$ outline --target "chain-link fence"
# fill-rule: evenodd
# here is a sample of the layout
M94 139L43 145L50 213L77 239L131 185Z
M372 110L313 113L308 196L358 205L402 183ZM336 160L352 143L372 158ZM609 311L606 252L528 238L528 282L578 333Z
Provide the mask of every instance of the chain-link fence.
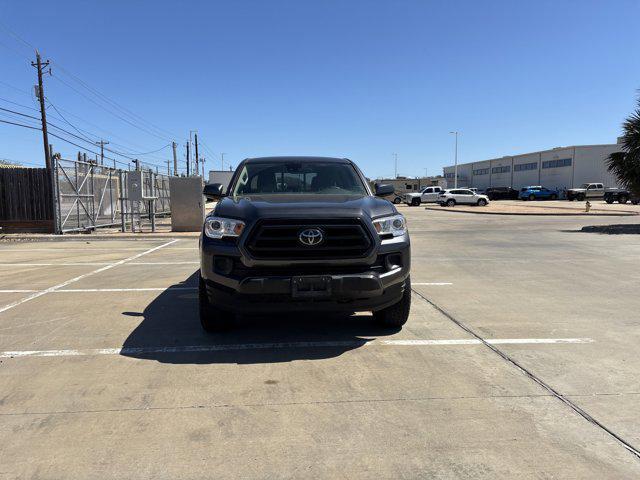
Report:
M169 184L169 176L150 171L142 177L149 183L147 191L154 191L154 199L135 204L129 199L127 178L129 171L116 169L90 162L55 158L54 163L54 173L56 208L56 231L60 233L83 231L101 227L120 226L124 232L134 220L135 215L148 217L153 224L156 215L168 215L171 211Z

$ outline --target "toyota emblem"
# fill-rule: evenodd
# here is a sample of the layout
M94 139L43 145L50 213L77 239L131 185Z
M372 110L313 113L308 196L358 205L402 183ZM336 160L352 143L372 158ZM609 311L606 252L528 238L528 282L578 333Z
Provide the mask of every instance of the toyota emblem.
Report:
M323 242L324 238L323 232L317 228L310 228L301 231L298 236L299 242L306 246L314 246L318 245Z

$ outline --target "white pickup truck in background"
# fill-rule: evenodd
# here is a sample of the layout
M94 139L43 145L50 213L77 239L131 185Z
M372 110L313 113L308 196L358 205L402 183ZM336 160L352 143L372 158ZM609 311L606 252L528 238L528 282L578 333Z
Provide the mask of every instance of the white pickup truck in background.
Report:
M410 193L406 193L404 196L404 203L411 206L418 206L422 203L436 203L438 197L444 190L444 188L437 186L424 187L420 192Z
M610 188L604 187L603 183L584 183L579 188L567 189L567 199L571 201L575 200L582 201L591 198L603 198L607 192L615 192L621 190L617 188Z

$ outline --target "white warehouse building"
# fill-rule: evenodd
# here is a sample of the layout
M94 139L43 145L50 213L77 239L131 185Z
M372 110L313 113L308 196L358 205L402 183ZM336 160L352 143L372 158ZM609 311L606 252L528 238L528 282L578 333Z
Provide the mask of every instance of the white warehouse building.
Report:
M491 187L511 187L517 189L532 185L540 185L548 188L562 190L577 187L584 183L599 182L608 187L619 186L617 180L607 170L605 161L610 153L622 150L618 144L608 144L604 145L589 145L565 147L475 162L458 165L458 187L474 187L481 190ZM454 165L443 168L445 178L451 187L454 183Z

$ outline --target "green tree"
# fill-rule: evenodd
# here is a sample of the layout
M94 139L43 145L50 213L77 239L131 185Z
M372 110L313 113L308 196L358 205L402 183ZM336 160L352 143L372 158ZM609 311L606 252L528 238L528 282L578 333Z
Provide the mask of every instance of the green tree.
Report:
M640 97L637 102L637 109L623 122L623 134L621 138L621 145L622 151L610 154L606 161L607 165L608 171L617 177L620 183L634 195L640 196Z

